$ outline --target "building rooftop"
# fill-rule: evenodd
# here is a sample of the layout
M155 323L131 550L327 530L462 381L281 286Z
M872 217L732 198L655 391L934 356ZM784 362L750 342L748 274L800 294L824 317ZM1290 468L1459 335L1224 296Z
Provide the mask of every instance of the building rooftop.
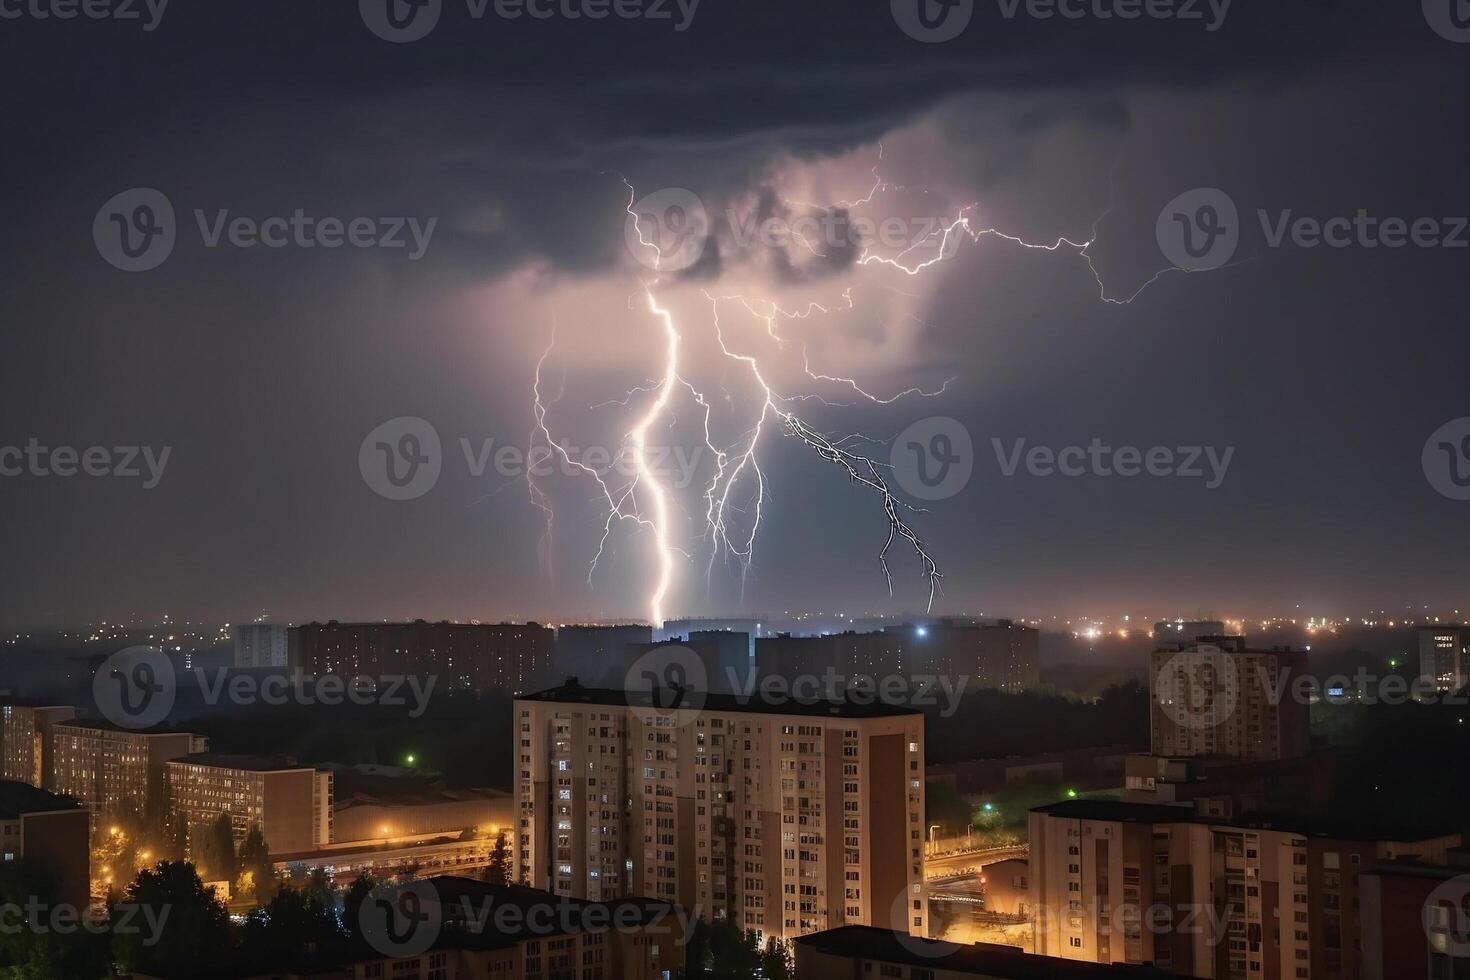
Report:
M118 725L106 720L87 718L74 718L69 720L55 723L55 727L62 728L84 729L105 732L149 737L186 735L193 736L190 732L172 729L148 728L130 728Z
M1454 835L1459 832L1458 824L1415 822L1409 819L1394 823L1364 819L1348 814L1331 814L1276 812L1255 812L1232 818L1197 816L1190 805L1179 806L1099 800L1069 800L1035 808L1031 811L1061 818L1129 823L1191 823L1288 832L1307 837L1322 837L1346 840L1411 842Z
M318 767L278 759L274 760L256 756L213 753L194 753L170 760L171 763L184 763L226 769L256 772L264 772L312 770Z
M793 698L777 703L765 701L759 691L747 696L699 692L703 699L701 710L712 712L751 713L798 716L856 718L891 717L922 714L918 709L878 702L869 704L850 701L831 701L824 699L804 702ZM517 696L516 701L622 706L662 710L653 700L651 692L603 688L587 688L575 683L569 683L549 690Z
M24 814L50 812L75 809L80 805L74 799L56 794L18 781L0 780L0 819L14 820Z
M1029 954L1018 947L987 944L967 946L915 937L889 930L863 926L846 926L797 938L795 944L823 954L945 971L945 975L968 974L1001 980L1049 980L1053 978L1105 978L1109 980L1166 980L1185 976L1148 967L1119 964L1102 964Z

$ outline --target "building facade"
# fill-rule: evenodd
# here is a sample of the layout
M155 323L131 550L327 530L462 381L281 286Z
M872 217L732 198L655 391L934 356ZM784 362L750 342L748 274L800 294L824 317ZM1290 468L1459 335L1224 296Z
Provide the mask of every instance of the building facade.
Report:
M1419 657L1420 682L1438 692L1458 692L1470 683L1470 629L1461 625L1440 625L1419 627L1418 631Z
M792 937L847 923L899 925L921 935L927 927L922 868L924 797L923 715L880 705L772 705L712 694L701 707L658 711L654 694L568 686L517 700L517 878L530 886L578 899L607 900L637 894L681 905L708 919L726 919L763 936Z
M9 704L0 707L0 753L0 778L23 782L35 787L50 789L54 787L53 724L73 720L77 713L75 708L68 706L30 706Z
M332 772L243 756L192 754L165 762L166 782L170 816L183 822L192 841L208 831L228 812L237 847L254 827L259 827L271 854L317 850L333 841L333 779Z
M1227 822L1192 816L1188 808L1095 801L1069 801L1031 811L1030 884L1036 953L1096 963L1152 964L1190 976L1238 980L1354 980L1361 972L1360 873L1383 861L1411 854L1441 862L1461 838L1453 832L1358 827L1300 818L1255 819Z
M94 834L102 820L121 813L156 814L165 812L167 805L165 764L168 760L208 750L206 738L185 732L130 731L100 723L71 721L54 724L54 791L74 798L88 810Z
M54 880L57 901L82 910L90 905L90 843L88 814L76 802L20 781L0 781L0 860L6 863L26 862Z
M1273 760L1303 756L1310 750L1310 704L1296 689L1298 679L1308 674L1307 652L1282 648L1271 650L1249 649L1243 637L1214 637L1211 642L1185 643L1157 650L1151 656L1149 683L1152 755L1177 758L1214 756L1246 760Z
M440 677L440 689L525 691L547 681L551 675L554 643L552 629L535 624L469 624L444 622L430 623L422 620L409 623L311 623L289 629L289 666L311 676L334 675L346 677L404 674L431 674Z
M276 624L252 623L248 624L237 624L234 628L234 666L238 668L288 668L288 634L286 626Z

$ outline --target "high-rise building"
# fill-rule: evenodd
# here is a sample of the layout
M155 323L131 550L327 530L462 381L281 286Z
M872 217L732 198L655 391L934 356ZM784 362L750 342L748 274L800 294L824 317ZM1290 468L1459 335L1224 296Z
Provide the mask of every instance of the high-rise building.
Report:
M928 926L923 888L924 716L910 709L845 703L781 704L709 694L702 705L662 710L670 691L627 691L567 686L517 699L516 873L521 882L565 896L599 901L635 894L675 903L761 934L788 938L844 924L880 925L923 934Z
M1466 980L1470 975L1470 948L1465 931L1467 902L1470 898L1470 856L1462 849L1451 850L1447 866L1408 859L1387 862L1361 872L1359 891L1363 980L1397 980L1401 978L1429 978L1433 980Z
M1272 760L1302 756L1310 750L1310 705L1297 689L1297 680L1308 673L1307 653L1282 647L1271 650L1250 649L1242 637L1215 637L1206 642L1185 643L1159 649L1150 656L1151 754L1176 758L1215 756L1247 760Z
M631 645L653 643L654 631L651 626L634 624L610 625L564 625L557 628L555 642L555 677L549 683L554 685L574 677L584 684L591 686L605 684L621 686L625 662L625 651Z
M0 860L6 863L23 862L41 871L53 881L57 890L56 900L79 910L90 906L90 845L88 816L75 801L19 781L0 781Z
M286 626L277 624L251 623L236 625L234 629L234 666L238 668L263 668L267 667L284 668L288 666L288 635Z
M1013 693L1036 687L1040 684L1039 630L1004 619L991 622L946 618L937 621L906 626L903 630L907 637L909 655L905 659L906 669L957 678L967 676L969 689L993 688Z
M53 724L76 718L76 709L69 706L36 706L8 704L0 707L0 743L3 747L3 765L0 769L0 778L23 782L35 787L49 789L53 788Z
M329 771L259 758L205 753L188 755L167 761L165 767L170 816L182 819L193 841L216 825L222 813L229 814L236 844L242 843L252 828L259 827L271 854L313 851L333 842L333 775Z
M165 764L168 760L208 750L207 738L184 732L133 731L98 722L71 721L54 723L54 791L74 798L88 810L94 833L102 820L121 814L163 814L166 810Z
M515 691L530 690L550 676L553 651L553 630L536 624L474 624L418 621L407 623L310 623L289 629L289 665L311 676L334 675L345 677L414 674L431 674L440 677L440 688L479 691L495 689Z
M1036 953L1097 963L1151 963L1189 976L1235 980L1349 980L1360 976L1359 874L1378 863L1410 854L1440 862L1461 839L1451 828L1371 827L1342 820L1299 816L1260 816L1228 821L1196 816L1184 807L1078 800L1041 807L1030 813L1029 885Z
M1161 644L1173 644L1177 643L1192 644L1206 638L1230 635L1223 621L1195 621L1176 620L1155 622L1153 638Z
M1421 626L1418 630L1420 681L1438 692L1458 692L1470 683L1470 627L1458 625Z
M759 675L792 678L803 675L822 676L829 671L843 677L866 676L880 677L907 674L911 665L906 663L908 633L901 631L886 632L845 632L811 636L794 636L787 634L758 639L756 643L756 662Z

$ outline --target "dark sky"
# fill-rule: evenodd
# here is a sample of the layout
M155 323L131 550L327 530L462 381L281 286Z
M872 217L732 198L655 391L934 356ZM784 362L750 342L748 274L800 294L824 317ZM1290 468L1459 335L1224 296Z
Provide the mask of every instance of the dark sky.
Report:
M1198 21L1003 17L999 0L977 0L971 25L954 41L921 44L902 33L887 2L701 0L686 31L670 20L475 19L455 0L424 40L390 45L366 28L356 0L173 0L152 32L136 21L38 18L12 0L1 2L0 94L3 107L0 446L171 447L162 478L0 476L0 623L27 626L169 612L182 619L646 616L655 535L618 523L588 584L604 524L595 482L561 474L543 482L558 515L548 549L524 481L470 473L459 443L527 446L535 362L558 330L543 373L553 428L583 445L617 445L657 393L630 390L662 375L663 334L637 294L648 274L624 243L628 188L689 187L715 209L777 193L825 202L862 197L875 164L899 189L870 205L870 215L948 213L976 201L981 223L1030 242L1084 241L1109 298L1127 297L1166 265L1154 228L1164 204L1195 187L1221 188L1238 205L1240 246L1225 269L1165 275L1125 306L1106 302L1085 259L985 236L913 280L880 266L806 265L798 276L767 253L737 255L659 284L685 341L680 374L710 397L721 444L734 443L760 411L747 370L714 350L711 293L854 307L780 325L781 345L752 317L722 306L722 327L786 393L825 397L783 404L831 438L861 431L883 461L893 435L930 415L960 419L975 442L974 476L961 492L908 516L946 577L937 608L1002 614L1347 613L1408 604L1458 608L1466 594L1462 547L1470 504L1437 493L1420 459L1431 432L1470 413L1464 378L1470 230L1457 248L1272 247L1257 216L1436 218L1447 234L1470 209L1470 45L1441 38L1418 2L1236 0L1217 31ZM887 529L880 501L771 422L759 447L767 494L742 599L738 561L710 561L700 480L671 496L670 548L680 548L666 612L922 609L929 591L911 550L894 545L892 599L876 559ZM263 219L301 209L313 217L438 219L428 250L205 247L193 211ZM991 443L1084 447L1095 437L1110 445L1235 448L1225 479L1002 476ZM427 419L442 438L442 476L422 498L393 502L372 491L359 470L359 445L378 424L404 415ZM177 245L158 269L120 272L93 245L93 220L110 197L137 186L163 191L177 212ZM654 438L688 447L701 410L681 384ZM954 379L942 395L866 403L844 384L802 377L802 350L813 372L850 377L881 397ZM749 533L749 483L730 518Z

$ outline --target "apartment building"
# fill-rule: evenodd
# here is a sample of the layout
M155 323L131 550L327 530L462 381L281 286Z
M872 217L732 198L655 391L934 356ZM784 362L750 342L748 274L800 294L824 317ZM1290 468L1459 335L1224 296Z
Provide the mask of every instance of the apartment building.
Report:
M7 704L0 707L0 778L18 781L40 788L53 789L53 724L70 720L76 717L76 709L70 706L59 706Z
M221 814L229 813L236 845L244 840L252 827L259 827L271 853L292 853L317 850L333 841L333 776L330 771L247 756L208 754L190 754L164 763L170 815L185 821L192 841L217 823Z
M1360 873L1382 862L1410 856L1442 862L1461 837L1445 829L1373 827L1322 818L1257 816L1228 821L1196 816L1186 807L1072 800L1033 810L1030 816L1030 884L1036 953L1097 963L1151 964L1191 976L1239 980L1349 980L1360 975L1362 948L1359 923Z
M24 862L41 870L55 882L57 901L82 909L90 905L90 844L88 815L76 802L23 782L0 780L0 860L6 863Z
M1167 646L1152 653L1150 675L1151 751L1154 756L1177 758L1215 756L1246 760L1272 760L1302 756L1310 750L1310 705L1296 688L1297 679L1308 673L1307 652L1282 648L1270 650L1250 649L1243 637L1221 636L1204 641Z
M288 658L290 666L312 676L332 674L348 678L364 675L429 674L439 677L439 688L480 691L496 689L521 691L545 680L553 671L554 631L535 623L495 624L428 622L422 620L406 623L311 623L288 629Z
M1470 683L1470 626L1438 624L1417 628L1421 683L1430 689L1440 692L1458 692Z
M570 685L517 699L516 876L528 885L578 899L609 900L636 894L681 905L708 919L727 919L762 935L788 938L844 924L899 926L921 935L928 927L922 884L924 731L922 714L907 709L850 703L776 704L728 695L708 695L701 708L659 709L663 693L586 688Z
M208 750L207 738L189 733L128 730L100 722L68 721L53 724L53 790L74 798L88 810L94 834L102 820L119 813L161 813L167 804L164 766L168 760Z

